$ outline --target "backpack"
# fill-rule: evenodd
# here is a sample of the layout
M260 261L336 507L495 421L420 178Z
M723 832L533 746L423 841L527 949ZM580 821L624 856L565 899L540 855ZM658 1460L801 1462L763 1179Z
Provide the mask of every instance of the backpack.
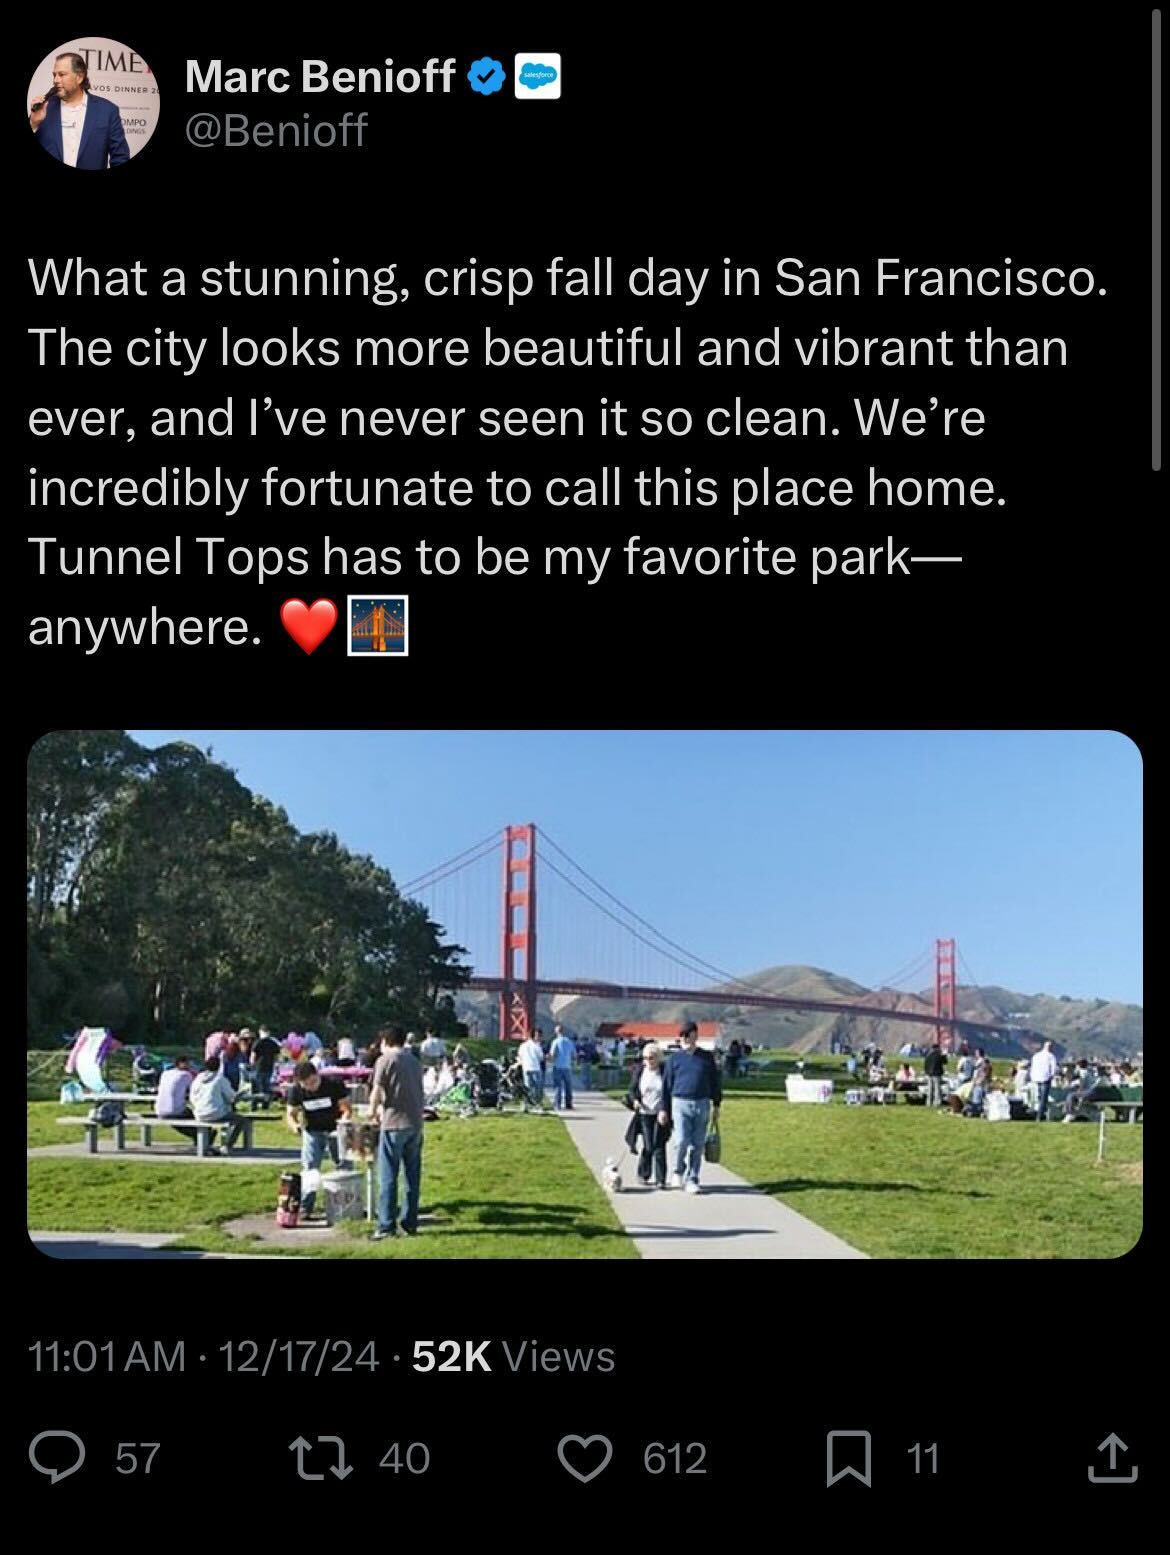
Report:
M301 1174L292 1172L281 1174L277 1209L275 1218L277 1225L283 1228L294 1228L298 1226L301 1201Z
M100 1127L114 1127L125 1120L125 1109L123 1103L112 1101L107 1101L96 1104L89 1113L89 1121L97 1123Z

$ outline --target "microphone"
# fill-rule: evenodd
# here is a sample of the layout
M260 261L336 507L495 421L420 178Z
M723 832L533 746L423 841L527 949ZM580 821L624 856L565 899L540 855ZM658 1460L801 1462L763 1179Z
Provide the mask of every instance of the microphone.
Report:
M48 100L58 95L58 88L54 82L40 100L34 101L31 111L38 112L47 105Z

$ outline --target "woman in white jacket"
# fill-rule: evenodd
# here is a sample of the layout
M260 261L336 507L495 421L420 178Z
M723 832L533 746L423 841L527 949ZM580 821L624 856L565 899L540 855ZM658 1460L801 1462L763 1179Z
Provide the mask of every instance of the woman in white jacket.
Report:
M237 1094L222 1073L218 1055L205 1060L203 1067L192 1083L189 1100L195 1122L227 1122L225 1148L230 1151L244 1125L234 1120L234 1105ZM215 1146L215 1131L209 1134L209 1151L219 1153Z

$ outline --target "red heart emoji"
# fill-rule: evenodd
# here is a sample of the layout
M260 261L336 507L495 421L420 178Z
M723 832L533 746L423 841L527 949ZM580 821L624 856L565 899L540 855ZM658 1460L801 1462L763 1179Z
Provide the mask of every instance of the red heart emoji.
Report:
M281 606L280 615L281 622L291 637L307 654L311 654L331 632L338 620L338 610L333 601L324 598L315 600L310 607L301 599L294 598L285 601Z

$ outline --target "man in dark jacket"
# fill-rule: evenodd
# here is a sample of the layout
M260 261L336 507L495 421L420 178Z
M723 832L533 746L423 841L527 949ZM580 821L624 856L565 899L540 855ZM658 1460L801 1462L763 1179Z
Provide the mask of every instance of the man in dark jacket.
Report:
M272 1091L275 1063L280 1051L280 1045L267 1027L261 1025L257 1039L251 1046L253 1111L256 1106L256 1101L261 1099L266 1103Z
M937 1037L925 1056L923 1068L927 1083L927 1106L943 1106L942 1088L942 1079L945 1073L946 1061L939 1039Z
M37 100L29 116L30 126L42 147L56 159L79 169L102 170L129 162L130 153L117 104L91 94L86 61L79 54L67 53L57 57L53 71L53 92Z
M684 1187L688 1193L696 1194L700 1191L699 1178L709 1123L713 1115L717 1121L722 1098L721 1081L713 1055L698 1047L698 1027L692 1021L679 1032L682 1048L671 1054L666 1067L666 1082L671 1101L671 1115L677 1143L672 1187Z

